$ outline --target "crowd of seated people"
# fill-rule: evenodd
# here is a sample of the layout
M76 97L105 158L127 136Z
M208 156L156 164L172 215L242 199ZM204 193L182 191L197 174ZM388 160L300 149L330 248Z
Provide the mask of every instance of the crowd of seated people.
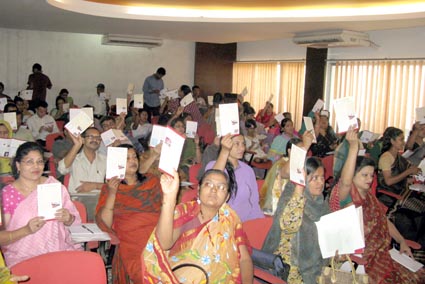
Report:
M143 283L141 269L146 280L163 277L163 281L175 281L176 277L197 282L203 274L185 272L184 268L173 273L171 269L190 255L206 251L211 259L225 252L229 253L227 266L210 265L196 257L190 261L202 266L215 281L243 283L253 283L249 243L242 229L242 222L273 215L274 221L263 247L264 251L281 255L282 259L291 265L288 283L313 283L328 260L321 257L314 222L324 215L353 203L357 206L364 206L365 231L370 235L364 254L370 263L366 269L372 280L399 281L408 277L419 283L423 270L410 276L387 259L386 248L391 237L400 245L400 250L414 256L402 240L406 238L419 242L424 252L425 199L423 193L410 193L402 205L399 199L379 193L376 199L372 192L371 174L378 175L378 187L403 197L415 174L421 173L417 163L424 158L425 125L416 122L405 144L403 131L393 127L386 129L381 138L366 145L359 142L360 132L351 131L343 136L338 136L329 124L329 112L322 111L312 114L317 143L312 143L314 133L295 128L294 123L300 115L284 113L281 122L277 121L270 101L258 112L240 96L217 93L213 96L212 105L203 97L199 86L180 85L177 98L165 99L161 105L136 108L130 94L123 94L128 104L127 113L114 113L104 84L99 83L87 106L93 108L94 124L76 137L63 128L70 118L63 104L74 108L85 103L74 101L67 89L62 89L55 100L56 106L49 111L46 101L31 102L18 96L13 100L9 97L3 112L16 112L17 128L13 130L7 121L0 121L0 138L14 138L26 141L35 148L14 158L0 156L0 174L15 174L15 181L4 189L2 195L14 193L23 203L15 208L3 200L6 216L12 220L17 208L24 207L28 199L27 186L57 181L53 177L43 178L47 165L43 155L48 135L58 133L51 151L57 167L57 178L68 174L70 182L63 189L66 201L72 194L94 192L98 198L94 220L102 230L115 235L121 240L113 262L113 283ZM158 167L162 144L152 148L148 146L154 124L170 127L185 138L180 164L174 177L163 175ZM48 227L44 221L32 213L21 218L17 224L6 222L5 230L0 231L0 244L8 266L17 262L10 255L13 247L18 252L16 257L25 258L24 246L13 246L16 241L25 240ZM239 105L240 135L216 136L215 114L219 104L235 101ZM112 146L128 148L126 173L123 179L114 178L106 180L107 149ZM305 187L292 183L289 178L289 165L292 144L310 151L304 169L307 182ZM197 177L198 200L178 205L183 189L179 182L188 181L191 166L201 164ZM334 155L334 167L330 169L335 179L331 195L331 205L325 195L325 167L322 162L323 156ZM58 229L66 231L66 226L80 222L78 214L70 203L57 216ZM108 146L102 141L102 134L112 129L121 130L126 137L125 141L117 140ZM272 164L261 187L257 183L257 170L252 169L251 162ZM384 275L376 270L372 255L379 252L389 272ZM186 121L197 121L198 129L194 138L186 137ZM358 165L352 162L359 149L364 149L371 158ZM58 249L81 249L58 238ZM376 211L375 202L381 202L390 208L386 212ZM414 160L400 156L405 149L414 151ZM191 94L195 101L181 107L181 101ZM153 76L150 80L157 84L166 73L158 69L161 76ZM223 239L222 230L228 231L230 243ZM393 222L387 222L387 213L392 211ZM159 90L151 89L151 96L159 96ZM37 171L26 171L28 166L34 167ZM218 242L226 243L217 250ZM154 269L160 263L161 271ZM140 263L142 253L145 264ZM377 236L375 230L384 235Z

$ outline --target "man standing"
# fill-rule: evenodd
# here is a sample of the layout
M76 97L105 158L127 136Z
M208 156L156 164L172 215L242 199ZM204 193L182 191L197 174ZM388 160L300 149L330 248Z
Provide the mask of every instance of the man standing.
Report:
M33 90L32 101L34 104L38 100L42 101L46 101L46 88L50 89L52 88L52 84L48 76L42 73L42 67L39 63L35 63L32 68L33 73L29 75L28 80L28 89L29 89Z
M28 127L32 134L32 135L37 142L44 147L46 142L47 135L54 133L59 133L59 130L57 126L56 122L53 117L47 114L47 110L48 104L44 101L38 101L36 109L36 115L31 116L26 122Z
M70 134L73 144L71 149L62 160L59 161L58 170L63 175L70 173L70 180L68 188L70 193L81 192L89 192L96 189L100 190L104 183L106 172L106 156L98 152L101 141L100 131L93 127L89 127L81 136L76 137Z
M91 97L90 101L90 105L93 106L94 110L93 109L94 116L95 118L100 120L103 116L106 116L109 110L109 100L105 92L105 86L103 83L99 83L96 87L96 90L97 94Z
M166 75L166 70L162 67L157 69L156 73L146 78L143 85L144 103L144 108L148 113L150 117L159 115L160 103L159 95L161 90L164 89L164 83L162 77Z

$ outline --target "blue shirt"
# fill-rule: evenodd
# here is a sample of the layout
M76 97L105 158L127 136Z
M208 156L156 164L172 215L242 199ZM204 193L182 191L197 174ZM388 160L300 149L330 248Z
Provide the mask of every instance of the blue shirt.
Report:
M154 74L152 75L147 77L145 80L143 85L144 103L151 107L156 107L160 106L160 103L159 94L155 93L154 90L160 90L164 89L164 83L162 79L157 79Z

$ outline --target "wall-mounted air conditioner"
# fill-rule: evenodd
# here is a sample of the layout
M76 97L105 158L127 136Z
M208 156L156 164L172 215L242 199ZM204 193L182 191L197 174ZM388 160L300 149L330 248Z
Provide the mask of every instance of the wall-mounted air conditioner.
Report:
M163 42L162 39L157 38L145 37L130 35L107 34L102 36L102 44L105 45L111 45L130 46L150 48L158 47L162 45Z
M298 45L316 48L346 47L362 47L377 46L369 38L368 34L361 32L352 31L344 30L330 30L326 31L319 31L313 32L297 33L293 38L293 42Z

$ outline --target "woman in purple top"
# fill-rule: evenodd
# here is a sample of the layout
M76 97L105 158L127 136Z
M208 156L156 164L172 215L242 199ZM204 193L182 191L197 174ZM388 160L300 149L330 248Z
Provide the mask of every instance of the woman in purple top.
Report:
M253 169L248 165L240 160L242 159L245 151L245 143L244 136L241 135L233 136L229 134L222 138L221 143L221 150L217 159L217 161L212 161L206 165L206 170L213 168L221 170L226 170L230 179L235 179L237 188L235 188L234 193L228 202L231 208L236 211L242 221L242 222L253 219L262 218L264 217L259 205L259 194L255 176Z

